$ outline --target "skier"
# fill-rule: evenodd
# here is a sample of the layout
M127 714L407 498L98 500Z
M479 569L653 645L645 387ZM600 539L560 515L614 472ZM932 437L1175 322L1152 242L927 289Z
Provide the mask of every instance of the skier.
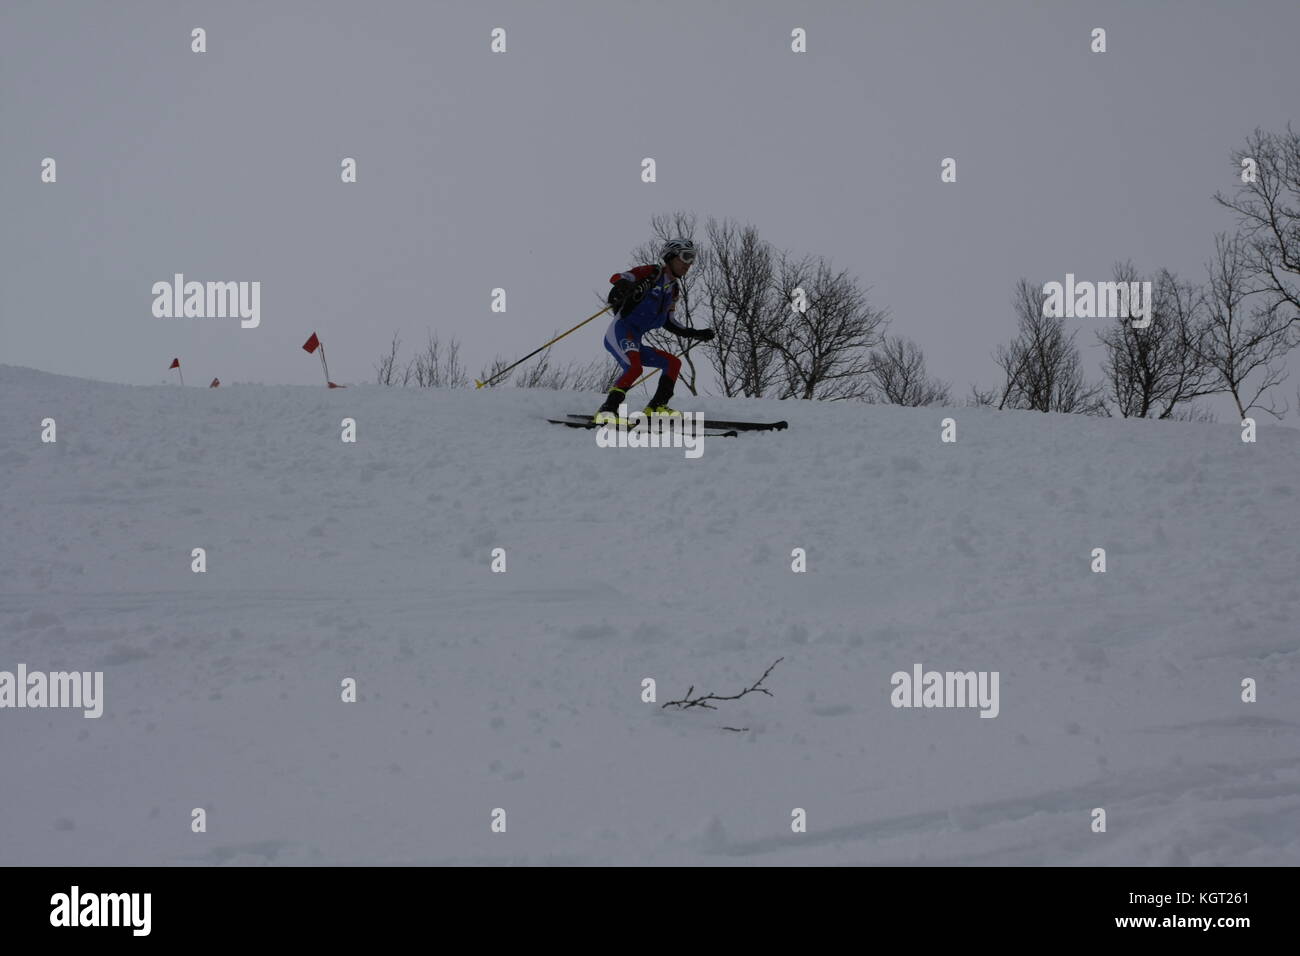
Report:
M663 370L655 394L644 410L647 415L681 415L668 406L681 366L680 358L642 344L641 338L647 332L662 327L679 336L708 342L716 336L714 330L682 327L673 320L673 313L679 293L678 280L685 275L695 260L696 252L691 239L675 238L666 242L661 251L662 264L641 265L610 277L612 288L607 299L616 314L605 335L604 345L624 370L593 420L598 423L618 424L617 407L626 400L627 389L640 377L645 365Z

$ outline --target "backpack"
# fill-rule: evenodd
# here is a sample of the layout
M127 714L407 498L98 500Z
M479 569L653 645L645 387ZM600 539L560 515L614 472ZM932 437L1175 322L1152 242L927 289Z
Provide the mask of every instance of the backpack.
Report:
M650 289L661 279L665 266L661 263L654 267L654 272L635 282L616 308L616 313L620 318L625 317L638 306ZM608 297L608 301L613 305L620 288L620 283L616 282Z

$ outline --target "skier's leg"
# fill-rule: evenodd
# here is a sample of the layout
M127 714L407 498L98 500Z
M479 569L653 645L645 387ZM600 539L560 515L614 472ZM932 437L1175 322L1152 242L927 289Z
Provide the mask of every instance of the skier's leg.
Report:
M647 411L666 408L674 390L681 366L681 360L677 357L654 348L644 347L642 361L645 366L663 369L655 394L647 407Z
M641 349L639 337L626 326L623 319L615 319L609 327L604 340L605 349L610 352L624 371L611 389L604 404L598 411L597 415L616 412L619 405L625 401L627 391L640 375L642 370Z

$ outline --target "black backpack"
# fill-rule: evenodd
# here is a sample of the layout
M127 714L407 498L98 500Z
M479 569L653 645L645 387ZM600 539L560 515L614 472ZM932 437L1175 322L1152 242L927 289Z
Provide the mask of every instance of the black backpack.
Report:
M609 294L607 301L615 307L615 312L620 318L625 317L642 301L647 293L662 277L664 265L659 262L654 273L641 280L631 284L630 290L624 283L628 280L622 280L614 285Z

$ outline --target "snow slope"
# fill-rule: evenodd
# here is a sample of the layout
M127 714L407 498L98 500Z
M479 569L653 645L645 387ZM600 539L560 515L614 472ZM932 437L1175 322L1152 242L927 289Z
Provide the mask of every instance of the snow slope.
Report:
M1257 444L1242 444L1237 427L986 411L681 398L719 418L788 418L789 431L710 440L697 461L677 449L597 449L593 433L544 424L545 416L595 408L599 397L552 392L231 386L215 389L110 385L0 365L0 670L103 670L105 715L91 720L72 710L0 709L0 864L1300 864L1300 433L1263 424ZM1001 711L893 708L890 675L919 663L927 669L998 671ZM760 695L684 712L641 702L642 679L656 679L659 705L688 690L736 694L779 658ZM956 417L959 442L939 443L939 420ZM1107 548L1107 574L1089 571L1092 548ZM208 572L191 573L191 548L207 548ZM58 420L57 444L39 442L44 417ZM357 678L360 701L340 702L343 678ZM358 443L339 441L344 416L357 419ZM1240 701L1244 677L1259 681L1258 703ZM806 548L808 572L791 573L791 549ZM1107 810L1107 832L1090 832L1092 807ZM490 572L492 548L506 549L507 573ZM808 811L807 833L790 832L794 807ZM190 832L192 808L207 810L207 832ZM505 834L489 828L496 807L508 813Z

